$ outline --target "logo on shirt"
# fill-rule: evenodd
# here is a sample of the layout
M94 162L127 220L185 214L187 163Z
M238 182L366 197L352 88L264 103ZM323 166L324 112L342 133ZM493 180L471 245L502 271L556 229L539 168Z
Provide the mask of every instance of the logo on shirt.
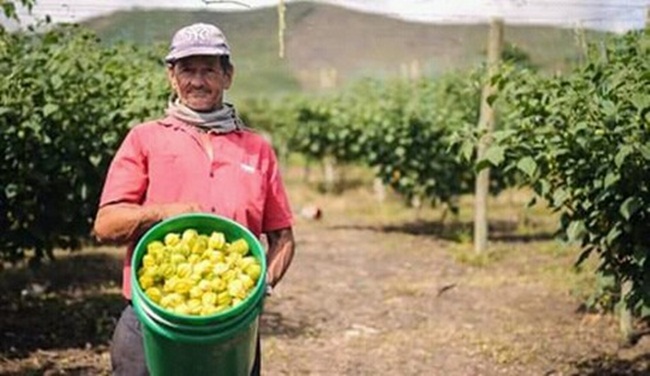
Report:
M241 163L240 166L242 170L248 173L253 173L255 172L255 168L253 166L243 163Z

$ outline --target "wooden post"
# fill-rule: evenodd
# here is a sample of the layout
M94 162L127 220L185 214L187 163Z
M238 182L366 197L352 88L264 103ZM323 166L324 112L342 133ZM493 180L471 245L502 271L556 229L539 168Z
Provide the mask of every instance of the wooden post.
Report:
M648 6L646 16L646 29L650 29L650 6Z
M279 53L279 57L284 59L285 53L285 35L286 23L285 19L286 11L286 6L284 0L279 0L278 7L278 31Z
M323 165L324 185L325 191L328 193L333 193L336 188L337 178L336 165L336 161L334 157L325 157L322 161Z
M628 280L621 282L621 294L620 303L619 322L621 333L622 339L625 344L631 344L634 335L634 331L632 321L632 313L630 309L626 303L627 299L627 295L631 293L632 287L632 282Z
M490 83L490 79L497 71L503 47L504 21L499 18L493 18L490 23L490 29L488 37L488 79L483 88L482 93L480 113L478 128L483 134L477 146L477 160L482 160L489 146L491 134L494 128L495 118L494 108L486 100L496 92L496 88ZM481 253L485 251L487 247L488 231L487 208L489 189L489 167L480 171L476 179L475 192L474 235L474 245L476 253Z

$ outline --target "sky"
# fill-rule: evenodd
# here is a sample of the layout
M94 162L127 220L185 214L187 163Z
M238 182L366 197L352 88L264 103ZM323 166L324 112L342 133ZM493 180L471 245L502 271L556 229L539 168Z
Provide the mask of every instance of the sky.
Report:
M489 18L495 16L503 17L507 23L557 25L603 29L618 32L644 27L650 0L317 0L358 10L382 14L410 21L423 22L469 23L484 22ZM39 17L49 14L55 22L79 22L90 17L97 16L114 11L133 8L163 8L206 9L218 11L236 11L264 7L277 6L279 0L238 0L234 1L214 0L162 0L154 2L147 0L106 0L102 1L80 0L38 0L33 14ZM23 17L28 23L30 17ZM209 5L203 1L213 1ZM285 1L290 4L290 0Z

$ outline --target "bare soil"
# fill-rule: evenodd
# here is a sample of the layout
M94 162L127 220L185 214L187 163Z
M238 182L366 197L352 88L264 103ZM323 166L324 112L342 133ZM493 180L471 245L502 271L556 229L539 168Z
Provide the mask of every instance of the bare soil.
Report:
M520 212L498 214L502 219L493 223L491 252L486 257L475 257L466 238L471 228L468 221L445 222L385 207L379 213L369 191L362 190L358 195L328 199L315 194L295 194L296 209L318 197L325 216L317 221L298 217L295 229L298 246L296 257L289 273L266 303L261 326L263 345L263 375L445 375L449 376L494 375L650 375L650 336L641 336L634 346L621 345L617 320L611 316L586 312L582 307L586 287L591 279L589 270L574 270L576 251L554 241L548 231L531 226L522 231ZM82 252L62 255L56 262L47 264L36 271L13 266L0 272L0 375L109 375L108 347L113 326L124 304L119 293L121 248L89 247Z

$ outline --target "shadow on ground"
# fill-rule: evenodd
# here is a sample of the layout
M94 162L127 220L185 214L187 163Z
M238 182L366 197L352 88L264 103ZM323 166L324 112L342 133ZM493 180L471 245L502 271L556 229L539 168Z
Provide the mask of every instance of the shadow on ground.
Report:
M631 359L625 359L613 358L609 355L605 355L579 362L575 364L576 371L575 376L645 376L650 375L650 354L643 354Z
M471 239L473 231L473 222L462 222L458 221L446 223L439 221L426 221L420 220L418 221L408 222L396 225L375 226L353 225L346 225L332 226L331 229L349 229L366 230L390 233L401 233L420 236L432 236L451 241L459 241L465 238ZM518 221L511 221L501 220L499 221L490 221L489 226L489 236L491 241L516 242L528 242L546 240L554 238L556 234L544 231L534 231L534 225L532 230L527 231L523 233L519 230Z
M269 310L265 310L261 317L260 332L263 337L275 337L296 338L301 336L305 333L310 330L310 325L305 322L297 320L289 319L279 312Z
M23 268L11 268L0 273L0 357L11 359L24 357L35 350L44 350L78 348L108 344L115 323L125 303L117 287L121 274L121 261L115 257L104 254L74 254L44 264L37 269Z

